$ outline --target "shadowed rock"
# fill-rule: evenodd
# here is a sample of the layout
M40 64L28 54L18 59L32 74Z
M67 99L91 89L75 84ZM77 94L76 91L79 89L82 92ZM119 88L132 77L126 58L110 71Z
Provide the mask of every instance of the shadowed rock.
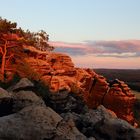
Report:
M24 90L31 89L35 86L34 85L31 81L26 78L22 78L16 85L14 85L7 90L10 91L16 92L20 90Z
M0 117L3 116L8 115L12 113L12 104L13 106L12 102L13 104L12 99L12 94L1 88L0 89Z
M60 122L59 123L56 131L56 135L54 139L55 140L87 140L86 136L85 136L81 133L80 132L76 127L74 122L72 122L74 121L70 119L68 120L63 120Z
M45 104L41 98L37 96L34 92L30 91L23 91L23 90L16 93L13 93L12 97L13 99L13 112L17 112L24 108L25 107L29 106L34 105L38 106L39 105L45 106Z
M62 114L62 117L71 119L75 121L76 126L79 130L81 132L86 136L89 138L91 137L95 137L96 139L97 140L119 140L117 139L124 140L130 140L134 139L135 140L139 140L140 138L140 129L136 129L130 125L130 124L123 120L119 119L112 113L106 109L102 106L99 106L96 110L92 110L90 109L87 113L83 114L70 113Z
M25 108L18 113L10 115L5 117L1 117L0 120L0 138L7 139L12 139L17 140L21 139L26 140L30 140L32 139L37 140L50 139L55 135L56 131L57 124L63 119L50 108L49 107L37 106L30 106Z

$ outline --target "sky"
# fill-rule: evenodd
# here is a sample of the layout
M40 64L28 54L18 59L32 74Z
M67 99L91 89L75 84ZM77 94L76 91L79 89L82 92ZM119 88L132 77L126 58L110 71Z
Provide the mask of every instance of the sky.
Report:
M140 13L140 0L11 0L0 0L0 16L9 20L17 22L19 27L33 31L38 31L42 29L46 31L49 35L50 44L56 47L55 51L63 52L69 54L76 66L80 67L101 68L107 68L130 69L140 69Z

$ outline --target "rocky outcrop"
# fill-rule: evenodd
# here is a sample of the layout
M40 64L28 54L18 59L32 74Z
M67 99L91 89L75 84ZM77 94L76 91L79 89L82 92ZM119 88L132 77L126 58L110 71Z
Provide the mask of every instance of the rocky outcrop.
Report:
M10 68L14 67L15 71L7 71L7 79L11 79L8 73L13 73L11 72L17 73L21 77L25 77L34 80L39 81L49 88L49 93L48 97L52 102L52 104L58 103L59 105L62 104L62 107L67 102L67 98L70 93L74 93L74 94L79 96L90 108L96 108L100 105L103 105L109 109L115 112L118 117L126 120L133 125L135 125L135 122L132 109L135 101L135 98L126 84L118 80L114 84L110 85L103 76L97 74L93 71L89 69L85 69L75 68L73 63L71 59L68 55L54 52L45 52L38 50L31 46L24 45L22 49L24 50L19 53L23 53L20 58L19 55L15 61L14 60L15 64L13 64L13 60L8 66ZM13 75L15 74L10 74Z
M19 140L17 139L30 140L32 139L37 140L50 139L54 136L58 122L62 120L63 119L50 108L49 107L47 108L40 106L31 106L25 108L18 113L7 116L0 118L0 138L5 139L10 139Z
M104 97L103 105L108 108L112 110L113 109L114 113L115 111L118 117L128 121L130 123L136 125L134 121L133 111L131 110L133 110L133 106L135 102L135 99L134 94L132 94L129 87L123 82L119 80L115 80L111 85L111 86L108 92Z
M117 118L117 116L115 116L102 106L100 106L95 110L89 110L87 113L83 114L70 113L62 114L62 117L67 118L74 120L75 123L77 127L83 134L89 138L94 137L97 139L95 140L115 140L119 139L128 140L134 139L135 140L139 140L140 138L140 130L133 127L128 123L125 121Z
M132 94L129 87L122 81L115 79L109 86L109 83L107 83L105 78L101 76L97 76L94 80L93 83L94 83L90 91L90 93L88 97L87 102L88 106L92 108L96 108L98 106L102 104L103 105L107 108L114 111L119 118L126 120L130 123L136 126L138 125L135 122L133 112L133 106L135 101L135 97L134 94Z
M14 86L14 85L11 87L17 87L16 85L20 85L21 81L28 82L25 84L23 84L23 88L21 85L18 91L12 91L12 93L10 93L5 90L1 88L0 89L0 101L1 99L0 105L0 139L6 140L9 139L20 140L18 139L29 140L33 139L38 140L52 139L57 140L67 140L65 139L73 140L77 140L77 138L80 140L87 140L86 136L83 135L76 127L74 122L70 121L63 120L63 118L49 107L47 107L42 99L35 94L37 93L32 92L29 88L24 91L23 89L26 85L32 85L34 84L30 81L26 79L22 79ZM5 104L1 103L5 102ZM1 110L2 107L3 110ZM5 112L2 111L5 110Z
M128 139L140 140L140 130L135 128L125 121L117 118L116 114L113 111L109 110L102 106L98 106L97 109L89 109L80 97L73 93L69 93L65 99L68 101L64 103L55 102L55 100L52 104L52 100L46 100L42 94L45 92L38 93L39 91L37 85L29 80L24 78L14 85L12 85L9 92L1 88L0 89L0 139L5 140L9 139L20 140L18 139L29 140L33 139L36 140L43 140L47 139L56 140L93 140L124 139ZM48 93L50 92L46 90L45 91L46 96L49 96L53 93ZM61 99L65 97L62 95ZM54 97L56 98L60 99L60 97Z

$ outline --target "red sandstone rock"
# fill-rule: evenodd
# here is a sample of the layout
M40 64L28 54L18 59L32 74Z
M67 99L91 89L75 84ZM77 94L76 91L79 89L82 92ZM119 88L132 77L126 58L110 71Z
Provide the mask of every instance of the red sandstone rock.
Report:
M134 124L134 118L132 110L133 109L133 105L135 101L135 97L131 92L129 87L128 89L128 87L124 82L123 85L121 81L117 80L118 85L115 86L115 84L113 85L105 96L104 98L103 105L108 108L114 111L117 115L119 117L123 119L128 121L130 123Z
M51 53L47 56L46 60L54 70L55 72L56 70L56 74L63 75L63 76L66 75L73 76L76 72L76 70L75 70L73 62L72 62L70 57L67 55L59 53Z

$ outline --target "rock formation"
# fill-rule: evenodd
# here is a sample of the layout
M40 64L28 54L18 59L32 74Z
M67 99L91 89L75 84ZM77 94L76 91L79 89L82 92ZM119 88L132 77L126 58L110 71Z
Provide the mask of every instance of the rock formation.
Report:
M117 80L111 85L109 85L104 77L97 74L93 71L89 69L83 69L75 68L69 56L63 54L57 53L48 53L46 56L46 60L31 58L27 60L26 60L35 71L40 74L40 78L42 82L48 86L49 86L50 92L50 99L55 102L60 102L60 105L64 101L70 92L74 93L82 98L90 108L95 108L102 104L109 109L115 112L117 116L128 121L129 122L134 125L135 121L134 121L132 109L134 104L135 98L128 87L124 82ZM32 52L31 48L30 51Z
M90 137L94 137L98 140L114 140L121 139L125 140L138 139L140 138L139 129L135 129L129 124L127 122L120 119L119 119L107 110L102 106L98 106L96 110L93 110L89 109L86 113L82 114L72 113L63 113L61 116L65 119L73 119L77 127L85 136Z
M56 102L61 104L65 104L67 100L69 93L73 93L77 95L91 108L96 108L101 104L111 110L115 112L117 116L125 120L134 125L135 125L135 122L132 109L135 101L135 98L131 91L125 83L121 81L117 80L109 84L103 76L96 74L93 70L85 69L75 68L73 63L71 59L68 55L60 53L37 50L34 46L30 46L25 43L22 43L22 38L16 34L12 33L13 34L7 33L9 34L1 34L1 40L5 40L8 41L8 44L5 44L5 55L4 52L4 48L1 48L2 61L1 66L2 70L1 72L2 76L0 76L2 81L8 82L13 79L14 75L17 74L21 77L30 78L28 79L39 81L48 87L50 92L49 97L52 102ZM3 45L3 43L5 42L1 41Z
M11 80L15 73L21 76L19 77L25 77L30 79L39 81L48 87L50 92L49 97L52 102L56 102L61 104L65 104L67 102L67 98L69 93L73 93L77 95L91 108L96 108L100 105L103 105L109 109L115 112L118 117L126 120L133 125L135 125L135 120L134 120L132 108L134 104L135 98L128 87L124 82L117 80L110 84L106 80L103 76L96 74L93 70L85 69L75 68L73 63L71 59L68 55L54 52L42 51L38 50L32 46L25 45L16 47L21 51L13 51L13 56L15 52L20 52L20 56L14 58L9 62L5 71L5 81ZM16 38L18 40L17 35Z
M55 106L50 106L49 103L52 100L43 100L41 94L44 92L42 91L39 96L37 95L39 90L36 84L25 78L23 78L18 83L12 84L8 91L1 88L0 89L0 139L5 140L9 139L18 140L20 139L25 140L32 140L30 139L39 140L45 140L47 139L56 140L110 140L123 139L130 140L140 140L140 130L135 128L125 121L117 118L117 116L112 111L107 109L101 105L94 109L89 109L79 98L79 97L74 94L69 93L67 100L68 100L67 105L67 109L59 111L59 114L54 111L56 109ZM46 95L50 95L49 91L46 91Z

